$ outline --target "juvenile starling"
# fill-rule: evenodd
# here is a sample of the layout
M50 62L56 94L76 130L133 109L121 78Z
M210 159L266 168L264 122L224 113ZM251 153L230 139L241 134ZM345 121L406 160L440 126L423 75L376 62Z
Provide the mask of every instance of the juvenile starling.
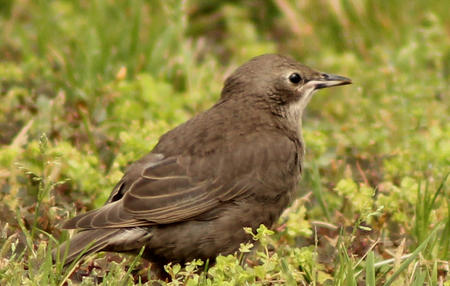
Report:
M350 79L316 71L288 57L275 54L268 54L254 58L234 71L226 80L219 101L212 107L163 135L152 151L144 157L130 165L122 179L118 182L104 206L80 215L65 222L63 228L80 230L71 239L68 252L63 245L60 249L60 255L67 253L65 262L69 263L85 250L84 255L100 251L137 252L145 245L144 257L159 266L172 262L182 263L198 258L205 260L235 252L241 243L250 239L242 227L255 229L261 224L271 227L292 199L301 174L304 149L301 133L301 116L316 89L352 83Z

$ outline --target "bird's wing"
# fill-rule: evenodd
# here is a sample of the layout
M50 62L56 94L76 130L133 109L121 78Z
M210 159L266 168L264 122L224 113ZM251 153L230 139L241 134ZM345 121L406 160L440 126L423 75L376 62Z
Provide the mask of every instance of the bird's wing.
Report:
M83 229L146 226L157 224L167 224L182 221L199 215L218 206L223 202L250 195L254 192L264 188L277 187L266 185L264 175L267 171L278 175L280 187L283 188L282 175L282 170L277 169L279 165L287 165L295 151L293 144L277 139L277 143L287 143L274 149L270 145L264 144L264 140L235 144L229 149L202 156L195 156L182 155L166 157L160 154L151 153L147 156L133 164L114 190L107 204L101 208L76 217L66 222L63 228L79 228Z

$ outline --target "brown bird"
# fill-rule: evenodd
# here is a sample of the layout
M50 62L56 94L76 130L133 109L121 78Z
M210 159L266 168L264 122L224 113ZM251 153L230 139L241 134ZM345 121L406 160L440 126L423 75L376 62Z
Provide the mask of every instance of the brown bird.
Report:
M316 71L288 57L275 54L268 54L254 58L234 71L226 80L219 101L212 107L163 135L154 149L149 154L130 165L123 177L114 188L108 200L104 206L73 218L64 223L63 228L81 230L71 239L68 251L66 245L60 246L60 257L66 253L66 265L78 256L100 251L137 252L145 245L144 257L160 267L169 262L186 262L196 258L213 259L220 254L226 255L235 252L241 243L250 239L242 227L255 229L261 224L271 227L292 199L301 174L304 149L301 132L301 120L303 112L315 91L327 87L350 84L351 79Z

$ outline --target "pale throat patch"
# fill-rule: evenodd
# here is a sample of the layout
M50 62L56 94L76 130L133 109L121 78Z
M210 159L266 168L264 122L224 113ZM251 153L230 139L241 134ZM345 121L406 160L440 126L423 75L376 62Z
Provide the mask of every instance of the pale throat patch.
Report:
M312 97L316 90L315 87L320 82L316 81L309 81L309 82L302 86L299 90L299 92L303 94L297 101L290 103L290 104L287 110L287 116L290 121L299 123L300 127L301 125L301 121L304 109L305 109Z

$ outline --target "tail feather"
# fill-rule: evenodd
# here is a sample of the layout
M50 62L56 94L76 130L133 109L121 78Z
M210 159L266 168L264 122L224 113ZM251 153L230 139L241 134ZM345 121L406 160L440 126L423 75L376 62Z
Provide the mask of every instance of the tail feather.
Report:
M64 258L64 265L68 265L72 262L79 256L81 257L95 252L101 251L106 248L109 244L110 240L119 234L123 230L119 229L92 229L88 230L84 230L79 232L72 237L70 241L64 243L59 247L59 251L55 249L52 254L54 260L57 260L57 254L61 262Z

